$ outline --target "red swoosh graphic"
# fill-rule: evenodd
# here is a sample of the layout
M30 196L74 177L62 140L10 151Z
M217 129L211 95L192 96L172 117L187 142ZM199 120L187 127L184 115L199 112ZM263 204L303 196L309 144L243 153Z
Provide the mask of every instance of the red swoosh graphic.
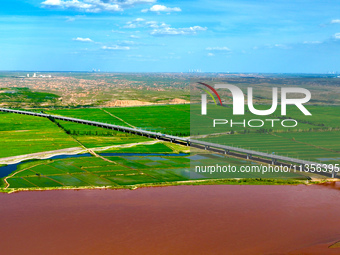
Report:
M213 91L214 93L218 98L221 105L221 107L222 105L223 107L222 102L219 95L215 89L211 86L202 82L198 82L198 83L207 87Z

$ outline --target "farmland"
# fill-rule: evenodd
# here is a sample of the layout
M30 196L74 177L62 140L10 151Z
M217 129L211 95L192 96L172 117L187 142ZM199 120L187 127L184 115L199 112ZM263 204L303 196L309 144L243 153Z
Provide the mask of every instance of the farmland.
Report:
M340 160L340 131L335 131L331 132L299 132L293 133L263 134L239 134L209 137L201 140L222 144L269 153L275 153L276 155L287 156L294 158L309 160L322 163L338 163Z
M112 108L108 108L100 109L96 108L84 109L70 109L47 111L49 113L59 115L72 117L89 120L124 126L132 126L147 130L160 132L170 134L186 136L189 136L190 132L190 105L161 105L157 106L130 107Z
M0 88L0 100L2 105L6 105L8 107L35 107L45 105L43 106L53 105L57 103L60 96L52 93L33 91L26 87L8 87L6 88Z
M0 138L1 142L0 153L0 158L20 155L62 149L73 147L79 147L79 144L75 142L72 138L47 119L13 114L8 114L2 113L0 116Z
M289 132L310 131L314 131L340 129L340 117L338 113L340 110L340 106L323 106L307 105L306 108L311 112L312 116L306 116L295 106L288 105L287 110L287 116L281 116L281 108L279 105L273 114L266 116L258 116L246 111L244 116L233 116L233 111L231 106L227 105L224 107L217 105L208 105L208 112L206 116L200 116L201 106L197 104L191 104L191 134L194 135L200 134L223 133L232 131L242 133L248 132L252 133L267 132ZM249 119L259 119L265 122L262 128L250 128L247 124ZM280 122L285 119L295 119L298 123L296 127L288 128L282 127ZM228 124L217 125L213 127L213 119L225 119L230 122ZM246 119L246 127L241 124L236 124L231 127L230 123L231 118L235 122L242 122ZM256 109L268 109L271 107L267 105L257 105ZM278 119L274 122L274 128L271 121L265 121L267 119ZM258 121L252 125L259 125Z
M65 132L74 138L86 148L92 148L109 146L126 144L143 142L152 141L152 139L135 135L106 129L97 127L90 126L74 123L63 121L57 121L61 127L65 130Z
M51 78L28 78L18 79L22 74L4 74L0 78L3 83L0 94L3 98L4 107L9 106L33 111L107 123L195 139L324 163L338 163L340 159L340 108L338 99L339 91L338 80L331 77L279 77L263 76L246 78L242 77L209 75L155 74L146 75L134 74L119 74L55 73ZM30 161L20 163L17 170L7 179L9 189L32 188L102 187L119 188L133 188L137 185L165 185L179 181L211 179L247 178L304 179L300 174L291 172L285 173L244 173L239 171L231 173L199 173L189 172L196 166L219 163L236 166L238 170L242 166L258 166L259 162L223 156L192 149L185 146L102 128L63 121L11 114L0 114L0 139L3 145L0 149L0 159L13 156L24 157L19 160L33 159L32 153L55 155L64 155L64 150L71 150L72 154L83 153L75 156ZM225 82L239 86L244 92L248 86L253 86L255 93L254 100L256 109L263 110L270 108L272 87L285 85L306 87L312 92L313 98L306 106L313 116L306 116L295 106L288 105L287 115L282 116L280 103L274 113L268 116L258 116L251 113L246 106L244 116L233 115L231 94L226 91L219 91L223 102L223 106L213 104L212 100L208 97L207 115L201 116L200 88L189 89L189 84L202 79L209 83ZM239 124L251 119L263 120L265 124L261 127L251 127ZM281 122L287 119L295 119L299 124L295 127L283 127ZM229 123L213 126L213 119L226 119ZM274 127L267 119L276 119ZM230 125L231 119L238 124ZM191 104L187 103L191 93ZM190 152L190 155L177 155Z
M181 157L175 157L171 158L163 157L145 157L131 156L129 157L107 157L110 162L95 157L66 159L58 160L47 160L38 162L32 162L20 165L19 171L28 168L28 170L25 170L8 179L11 188L26 187L48 187L71 186L75 187L88 186L105 186L116 187L141 183L159 183L167 180L176 181L188 179L182 176L181 172L187 165L189 160ZM153 170L148 170L151 165Z
M194 160L196 164L200 164L206 157L213 161L219 155L207 155L192 159L191 156L159 156L155 155L149 156L140 156L137 154L128 156L106 156L105 159L96 157L85 157L62 159L39 160L20 164L16 172L6 179L7 185L6 191L18 189L36 189L73 187L84 188L104 187L111 188L134 188L140 185L161 185L181 181L217 178L227 179L236 178L263 178L264 176L260 173L229 173L212 174L206 173L200 174L189 172L190 161ZM302 175L291 173L272 173L265 176L267 178L287 180L287 184L291 178L296 179L304 179ZM231 158L225 158L225 162L232 164L238 168L249 163L239 159ZM153 147L158 153L166 148L160 145ZM126 150L132 153L133 150Z
M207 128L214 118L222 118L226 116L232 116L232 109L227 107L223 108L213 105L208 105L209 115L205 116L199 115L200 105L177 105L175 106L150 106L127 108L107 108L106 111L119 118L113 117L98 109L85 109L63 110L52 111L52 113L81 118L85 118L100 121L127 126L126 123L141 128L171 134L186 134L187 130L190 125L188 120L189 110L191 110L191 133L195 139L202 139L207 141L229 145L238 147L267 152L274 152L279 155L286 155L291 157L324 162L329 162L333 163L338 161L340 157L340 143L339 128L340 118L338 114L340 106L317 106L311 105L307 107L313 116L305 116L297 108L289 107L287 111L289 115L294 116L299 123L297 127L291 128L285 128L281 126L273 127L268 124L262 128L245 128L238 124L232 128L227 125L217 125L216 128ZM248 111L245 116L239 117L238 122L241 119L248 119L254 117ZM279 118L280 108L269 118ZM267 116L257 116L256 118L266 120ZM268 108L262 105L257 108ZM101 114L96 115L97 111ZM195 135L201 135L196 138Z
M0 137L2 144L0 151L0 158L8 157L27 154L64 149L83 146L86 148L102 147L116 145L150 141L151 139L129 134L113 131L108 131L107 129L91 127L89 126L63 122L61 124L73 131L79 131L76 135L68 134L54 123L47 119L30 116L13 114L1 113L0 116Z
M218 125L214 128L206 128L212 127L213 119L231 119L227 116L232 116L232 108L228 105L224 107L212 105L208 105L208 115L204 116L200 115L200 105L196 104L190 105L167 105L153 106L112 108L97 109L99 108L81 109L69 109L48 111L48 113L102 122L125 126L134 126L142 129L183 136L189 135L189 131L193 135L215 133L223 133L232 131L242 133L246 132L256 133L261 132L260 128L251 128L240 125L235 125L231 128L230 125ZM338 113L340 110L340 106L322 106L308 105L307 108L312 114L312 116L306 116L298 109L292 106L288 106L286 119L295 119L299 122L296 127L287 129L281 126L279 122L275 122L276 126L272 127L270 122L266 122L263 128L268 131L279 132L321 131L340 129L340 117ZM280 113L281 109L279 107L271 116L256 116L257 119L279 119L283 120ZM233 118L235 122L240 122L244 119L248 120L255 117L250 112L246 112L244 116L238 116ZM256 108L263 109L268 109L269 107L264 105L260 105Z

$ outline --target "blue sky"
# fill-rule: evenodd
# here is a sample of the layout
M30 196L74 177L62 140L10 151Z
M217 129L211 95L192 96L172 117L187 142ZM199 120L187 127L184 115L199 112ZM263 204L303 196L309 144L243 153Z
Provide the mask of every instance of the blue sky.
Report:
M340 0L261 0L257 1L243 0L186 0L182 1L156 0L10 0L2 2L0 13L0 70L65 71L90 71L94 69L113 72L186 72L196 68L204 72L255 72L278 73L325 73L331 71L340 71Z

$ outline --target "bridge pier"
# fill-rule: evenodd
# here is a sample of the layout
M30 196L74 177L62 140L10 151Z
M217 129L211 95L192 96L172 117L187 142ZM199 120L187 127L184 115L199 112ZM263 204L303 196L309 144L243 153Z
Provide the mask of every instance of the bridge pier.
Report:
M210 147L206 145L205 146L205 150L209 149Z
M247 158L248 160L252 158L252 155L251 154L247 154Z
M278 162L277 161L276 159L272 159L272 165L274 165Z
M336 178L337 173L334 168L332 171L332 178Z
M304 173L305 167L302 163L302 165L300 165L300 171L303 171Z
M224 153L225 154L229 155L230 154L230 150L225 150Z

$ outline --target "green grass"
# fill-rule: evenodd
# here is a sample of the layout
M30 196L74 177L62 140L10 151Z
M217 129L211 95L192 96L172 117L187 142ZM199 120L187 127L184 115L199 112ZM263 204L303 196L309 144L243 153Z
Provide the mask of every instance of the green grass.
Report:
M7 114L0 114L0 139L1 143L0 150L0 158L46 151L56 150L74 147L79 147L79 144L53 123L47 119L30 116L9 113Z
M8 179L8 183L9 183L11 188L13 189L26 188L37 188L37 186L29 182L22 177L18 177L16 178L12 178ZM53 186L51 187L55 187L57 186Z
M22 163L18 168L19 173L8 179L10 185L9 189L31 188L35 189L40 188L79 187L98 187L129 188L134 185L167 185L174 182L200 179L241 178L259 178L263 177L283 179L293 178L298 179L302 177L300 175L291 173L282 175L276 174L260 175L262 174L248 174L236 175L223 173L216 175L211 175L207 173L194 174L189 171L191 163L191 167L196 164L209 163L214 163L219 156L207 154L207 160L199 160L191 162L187 156L121 156L105 157L113 162L106 161L101 158L95 157L72 158L53 160L39 160L32 162ZM243 160L232 158L223 158L224 162L235 165L239 168L242 165L251 163Z
M28 88L12 87L14 88L2 88L3 93L0 93L0 98L1 102L7 104L5 105L14 107L26 105L27 106L31 106L36 107L41 106L42 103L49 104L55 104L60 96L59 96L55 94L42 92L34 92L32 91Z
M32 162L22 163L18 169L19 173L13 177L9 178L10 188L22 188L39 187L41 188L67 186L72 187L99 186L123 186L144 183L156 183L168 180L167 172L154 173L155 176L149 171L150 167L142 163L143 157L136 157L130 160L123 157L107 157L115 163L111 163L100 158L92 157L86 157L84 158L73 158L54 160L43 160ZM186 178L175 174L171 174L171 180L186 180ZM184 167L189 166L187 162L178 165ZM146 160L147 163L152 160ZM162 178L163 174L165 178Z
M249 134L229 135L219 136L201 139L207 141L222 144L264 152L271 153L278 155L286 156L308 160L318 161L323 158L340 158L340 131L335 131L333 132L313 132L289 133L267 134ZM334 163L328 160L323 162Z
M73 158L58 160L44 160L22 163L17 170L28 169L8 179L11 188L89 187L104 186L125 188L135 185L156 185L196 179L245 178L258 179L264 177L261 173L222 173L211 175L207 173L202 173L194 175L187 170L197 164L215 164L220 157L208 154L204 160L191 161L185 157L107 157L112 163L96 157L80 158ZM289 116L294 116L299 122L299 127L283 131L282 127L274 128L269 132L259 133L256 129L243 134L244 128L236 127L234 135L212 136L202 139L212 142L282 155L316 161L323 158L325 162L334 163L340 156L340 137L338 111L340 107L326 106L307 106L314 116L310 117L298 113L297 109L288 109ZM65 131L69 131L80 143L89 148L144 142L153 140L147 138L110 130L68 122L58 121L62 128L47 119L11 114L0 114L0 139L5 146L0 148L0 157L4 157L79 146ZM190 105L167 105L165 106L156 106L121 108L109 108L105 110L124 120L124 122L99 109L87 109L57 110L52 112L62 115L111 123L126 126L126 123L145 129L171 134L184 135L189 131ZM140 145L131 147L113 148L102 152L148 153L164 153L179 152L186 147L164 143L159 143L151 145ZM221 108L209 105L208 111L213 115L205 116L196 115L198 123L191 131L206 133L204 126L211 122L213 118L221 118ZM268 178L283 179L302 178L299 174L287 173L279 174L271 173L264 176ZM225 163L237 166L250 165L252 162L233 158L224 158ZM215 133L231 131L222 126L215 129L209 129L207 133ZM231 108L225 108L224 119L231 115ZM198 105L192 105L194 112L200 110ZM248 113L243 118L248 119L254 117Z
M95 109L91 108L87 109L70 109L49 111L49 113L89 120L102 122L124 126L130 126L125 123L147 130L177 135L189 135L190 129L190 105L160 105L156 106L131 107L113 108L105 108L105 110L125 121L124 122L99 109Z
M274 132L296 132L300 130L309 130L318 131L321 129L327 130L331 128L340 128L340 114L339 116L340 106L321 106L307 105L306 108L311 112L312 116L305 116L297 107L289 105L287 107L287 116L281 116L281 108L279 104L276 111L272 114L267 116L258 116L246 111L244 115L233 115L233 111L231 105L226 105L224 108L219 105L208 105L207 110L207 116L201 116L201 105L197 104L191 104L191 117L190 121L191 127L191 135L219 133L231 132L231 131L243 133L246 132L257 133L264 129L273 131ZM244 126L240 124L230 125L231 119L235 122L243 122L243 120L260 119L265 123L263 127L255 128L248 127L248 125ZM285 128L280 124L283 119L283 117L289 119L294 119L298 121L298 126L290 128ZM217 125L213 127L213 119L224 119L228 120L228 123L224 125ZM271 106L259 105L255 109L269 109ZM274 128L270 121L265 121L267 119L279 119L279 121L275 121ZM258 125L259 122L254 122L253 125ZM244 110L247 110L246 105Z
M105 147L109 146L120 145L144 142L151 141L153 140L145 137L138 136L126 137L117 137L113 136L109 137L95 136L77 136L76 139L80 142L86 147L88 148Z
M151 139L133 134L111 130L103 128L97 127L81 124L64 121L59 121L58 119L57 123L64 129L66 133L68 133L74 137L82 144L87 148L105 147L107 146L127 144L151 141L153 140Z
M117 152L122 153L171 153L174 151L163 143L155 143L157 144L147 145L137 145L132 147L120 148L114 148L107 150L99 152L101 153L113 153Z
M306 116L295 106L288 106L286 118L292 118L298 120L298 126L291 128L285 128L280 125L282 119L280 105L272 115L268 116L256 116L247 111L244 116L233 116L231 105L224 107L212 105L208 105L208 115L203 117L200 113L200 104L193 104L191 105L176 105L135 107L119 108L107 108L106 110L133 125L149 130L159 131L165 133L179 133L186 134L191 123L191 135L234 132L238 135L230 136L231 135L211 137L203 139L213 142L239 147L279 154L302 159L318 161L318 159L331 158L338 158L340 138L337 132L329 132L332 130L338 130L340 126L340 106L307 105L306 108L311 112L312 116ZM126 124L109 115L98 109L79 109L75 110L59 111L56 112L75 117L84 117L87 115L94 120L108 122L127 126ZM240 125L229 126L231 125L218 125L214 128L212 127L213 119L226 119L231 120L240 122L244 119L281 119L272 127L270 122L267 122L263 128L255 128L243 127ZM270 106L262 105L257 105L256 109L266 109ZM323 162L334 163L332 159ZM275 136L268 134L268 132L274 134ZM100 115L96 115L98 111Z
M76 142L73 138L60 128L54 123L47 119L38 117L6 113L7 114L2 113L0 116L0 139L1 143L0 152L0 158L21 155L62 149L74 147L80 147L80 144ZM86 147L91 148L127 144L152 141L152 139L131 134L100 128L73 123L60 121L60 124L64 127L80 131L81 135L75 135L73 136Z
M286 118L297 119L298 125L292 128L285 128L280 125L281 120L275 123L274 127L271 126L271 122L266 122L265 119L278 119L282 118L280 105L272 115L266 116L257 116L247 111L244 116L233 116L231 104L224 107L212 105L208 105L208 115L204 116L200 114L200 104L193 104L191 105L168 105L116 108L105 108L105 110L124 120L124 122L110 115L99 109L75 109L50 111L51 113L80 118L110 123L124 126L128 126L125 122L140 128L170 134L175 134L185 136L191 131L192 135L229 132L231 131L243 133L245 131L255 133L259 132L260 128L251 128L240 125L235 125L231 128L230 125L218 125L212 129L213 119L228 119L232 118L235 121L240 122L244 119L261 119L265 121L264 129L276 132L297 132L300 130L308 130L317 131L321 129L340 128L340 115L339 117L340 106L322 106L306 105L307 109L312 113L312 116L306 116L295 106L288 105ZM261 105L257 105L256 109L267 109L271 106ZM191 130L190 129L190 121L191 123Z

